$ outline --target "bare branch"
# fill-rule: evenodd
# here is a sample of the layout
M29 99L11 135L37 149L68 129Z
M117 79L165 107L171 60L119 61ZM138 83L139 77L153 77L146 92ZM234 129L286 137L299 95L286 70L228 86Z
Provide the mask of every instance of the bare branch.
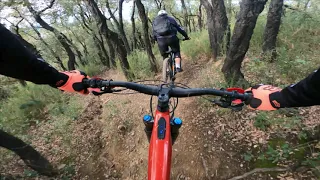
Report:
M205 173L207 178L209 178L208 167L206 162L203 156L201 156L202 162L203 168L204 166Z
M21 16L20 11L19 14L21 19L15 24L7 19L8 18L5 18L3 19L10 23L14 28L15 26L15 33L18 34L19 34L19 25L24 19L25 18Z
M234 177L228 180L237 180L245 178L250 175L256 173L272 172L281 172L288 171L291 169L289 168L281 168L278 167L274 168L257 168L249 172L242 174L244 175Z
M155 2L157 6L158 10L161 10L162 6L164 0L155 0Z
M123 19L122 12L123 4L124 0L119 0L119 6L118 4L119 12L118 10L119 20L120 26L122 29L124 25L123 24Z
M110 14L110 18L107 18L109 21L111 17L113 20L117 25L117 26L121 26L120 25L114 14L115 14L118 9L118 7L116 8L114 12L112 12L109 4L109 1L107 0L106 2L106 6L109 13Z
M192 17L198 17L199 15L190 14L187 16Z
M38 14L40 14L47 10L48 9L52 8L55 2L55 0L51 0L50 4L48 4L50 5L45 8L39 11Z
M41 39L37 38L29 33L28 33L25 31L22 32L35 40L37 40L37 41Z
M15 24L7 19L8 18L3 18L4 20L8 22L13 26L15 26Z

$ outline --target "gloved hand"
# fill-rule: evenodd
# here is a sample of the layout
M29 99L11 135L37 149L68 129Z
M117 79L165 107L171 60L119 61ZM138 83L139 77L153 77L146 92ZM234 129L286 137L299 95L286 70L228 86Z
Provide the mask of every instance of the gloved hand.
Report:
M190 40L191 38L187 36L187 37L184 38L184 40Z
M88 89L82 82L83 79L86 78L90 78L85 73L77 70L74 70L72 71L59 72L68 76L68 79L66 83L59 87L57 87L58 89L69 92L77 92L83 94L89 94L89 90Z
M284 106L283 100L280 91L283 89L269 85L257 85L255 86L250 88L246 90L247 93L251 93L253 94L253 98L248 102L249 106L251 109L262 110L270 111L271 110L276 110Z

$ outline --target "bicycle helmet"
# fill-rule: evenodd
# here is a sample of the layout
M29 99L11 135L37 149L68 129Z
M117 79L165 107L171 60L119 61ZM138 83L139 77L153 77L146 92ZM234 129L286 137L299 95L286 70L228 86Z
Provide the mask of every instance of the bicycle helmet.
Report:
M165 10L161 10L158 12L158 16L167 15L167 12Z

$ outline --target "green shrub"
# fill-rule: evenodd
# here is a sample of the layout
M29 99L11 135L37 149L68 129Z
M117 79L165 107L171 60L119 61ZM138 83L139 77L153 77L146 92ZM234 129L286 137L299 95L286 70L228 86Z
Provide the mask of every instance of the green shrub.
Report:
M186 55L192 61L197 61L197 58L204 55L204 56L209 57L210 57L211 53L209 37L208 36L208 32L205 30L201 32L195 32L190 34L191 40L181 42L181 53Z
M268 116L266 112L262 112L260 113L255 117L254 126L262 130L266 130L271 124L271 123Z
M40 122L45 119L48 113L47 106L54 104L58 106L68 101L68 96L63 94L59 90L52 88L48 86L31 84L31 83L24 87L18 87L18 90L11 92L11 96L5 101L3 103L0 110L0 128L8 131L12 133L21 133L25 130L32 124L36 124Z
M277 51L278 55L276 60L271 64L267 59L262 59L260 54L262 50L263 34L265 23L265 17L261 16L259 18L250 43L250 48L248 52L249 62L245 64L244 68L246 73L254 75L246 78L252 83L259 83L280 85L297 82L313 71L318 68L320 61L319 57L320 53L318 50L320 47L319 43L320 39L320 31L316 22L312 19L307 17L302 13L288 13L283 18L277 42Z
M106 69L102 64L98 63L90 63L85 66L80 66L79 70L80 70L86 73L87 75L92 76L96 76L102 73L104 69L105 70Z
M128 60L132 71L137 79L150 79L150 77L154 77L154 72L151 71L150 63L148 57L147 53L145 51L135 50L137 51L133 51L128 57Z

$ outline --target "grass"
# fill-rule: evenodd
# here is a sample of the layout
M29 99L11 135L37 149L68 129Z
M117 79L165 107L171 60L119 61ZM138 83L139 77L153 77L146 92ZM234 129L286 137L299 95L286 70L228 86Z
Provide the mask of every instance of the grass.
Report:
M80 70L84 72L88 75L92 77L92 76L96 76L100 74L106 69L102 64L98 63L90 63L85 66L80 66L79 69Z
M194 32L189 34L189 35L191 38L191 40L181 42L181 53L187 56L192 62L197 61L197 59L201 57L201 56L210 57L211 53L210 44L207 31L205 30L201 32Z
M128 56L128 60L132 71L137 79L149 79L154 76L154 72L151 71L150 61L146 52L139 50L135 50ZM158 63L159 65L161 64L159 63ZM157 60L159 60L158 58Z
M272 64L261 57L262 40L265 21L265 17L259 17L251 42L249 50L247 54L250 60L243 68L246 74L253 74L254 76L246 78L252 83L267 83L280 86L299 81L305 77L317 68L320 62L319 58L320 54L318 50L320 47L320 31L318 27L318 23L315 23L313 19L306 17L302 14L288 12L283 18L278 37L277 46L278 57Z
M69 98L58 91L60 90L53 89L47 86L43 86L35 85L30 83L27 87L19 87L17 91L11 92L11 96L2 104L0 112L0 128L13 133L22 133L32 124L37 123L46 118L47 108L46 110L46 105L51 104L57 104L58 107L64 101Z

